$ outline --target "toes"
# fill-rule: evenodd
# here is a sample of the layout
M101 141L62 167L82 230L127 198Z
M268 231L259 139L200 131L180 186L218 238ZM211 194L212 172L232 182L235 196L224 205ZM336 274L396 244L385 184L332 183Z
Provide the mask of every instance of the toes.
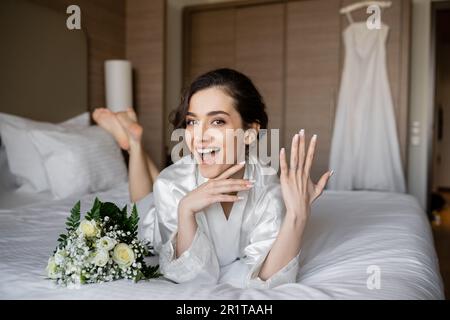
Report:
M102 117L102 116L110 113L109 109L105 108L96 108L93 112L92 114L93 118L98 118Z
M97 110L95 110L92 115L93 120L96 122L98 122L99 118L100 118L100 114L101 112Z

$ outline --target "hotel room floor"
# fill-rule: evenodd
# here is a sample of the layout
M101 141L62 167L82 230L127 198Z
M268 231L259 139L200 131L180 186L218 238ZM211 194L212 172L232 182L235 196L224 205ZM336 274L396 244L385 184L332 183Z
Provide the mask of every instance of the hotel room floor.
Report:
M432 228L435 242L436 251L438 256L441 274L443 279L445 291L445 295L446 299L450 300L450 252L449 248L450 242L450 192L442 194L446 200L447 204L443 210L439 212L440 218L440 225L433 224Z

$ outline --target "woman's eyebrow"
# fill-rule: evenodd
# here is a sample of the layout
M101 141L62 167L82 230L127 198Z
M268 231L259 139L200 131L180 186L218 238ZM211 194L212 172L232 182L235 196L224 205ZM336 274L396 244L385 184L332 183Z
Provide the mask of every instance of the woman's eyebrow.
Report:
M207 116L212 116L220 114L224 114L225 115L230 116L230 114L224 111L212 111L208 113L207 112ZM187 112L186 115L189 116L197 117L197 115L196 114L191 112Z
M210 112L206 115L211 116L212 116L220 114L224 114L225 115L230 116L230 114L224 111L212 111Z

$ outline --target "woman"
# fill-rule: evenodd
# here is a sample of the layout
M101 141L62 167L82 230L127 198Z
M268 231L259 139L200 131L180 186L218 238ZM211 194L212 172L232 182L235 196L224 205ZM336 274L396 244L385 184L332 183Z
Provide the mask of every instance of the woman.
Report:
M306 153L304 130L293 136L289 168L284 148L280 150L281 185L276 175L264 175L261 163L237 163L237 145L229 140L226 130L246 130L252 132L267 128L268 121L263 100L251 80L239 72L228 69L219 69L207 73L197 78L186 91L172 121L176 128L186 128L186 143L192 153L161 172L155 182L153 194L139 201L140 213L148 212L143 218L145 230L149 231L156 251L159 252L161 270L165 277L177 282L189 281L210 283L225 282L241 287L253 287L270 288L284 283L295 282L299 266L298 262L304 228L310 213L311 204L322 192L332 172L325 173L316 185L309 179L317 138L314 134ZM94 115L99 124L114 134L123 148L130 148L130 192L133 201L139 200L147 192L151 191L151 183L157 176L153 166L143 151L140 142L142 130L132 112L117 115L117 124L122 125L121 134L104 125L98 115ZM247 134L244 143L248 146L255 141ZM231 153L235 164L226 164ZM198 164L192 164L192 156ZM150 207L142 212L145 205ZM150 200L153 195L155 204Z

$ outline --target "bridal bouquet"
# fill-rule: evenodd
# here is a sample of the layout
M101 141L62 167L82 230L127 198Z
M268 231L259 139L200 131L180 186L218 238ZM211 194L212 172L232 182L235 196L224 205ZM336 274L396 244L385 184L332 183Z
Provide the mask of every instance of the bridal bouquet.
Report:
M92 208L80 222L80 202L76 202L66 223L68 233L60 235L58 240L59 244L53 254L49 259L46 270L49 278L55 280L57 284L65 286L76 286L81 284L106 282L121 279L130 279L136 282L143 279L159 277L158 266L147 266L143 258L149 254L147 244L137 239L137 233L139 217L135 205L129 217L127 213L127 206L120 210L115 204L107 202L103 203L96 198Z

